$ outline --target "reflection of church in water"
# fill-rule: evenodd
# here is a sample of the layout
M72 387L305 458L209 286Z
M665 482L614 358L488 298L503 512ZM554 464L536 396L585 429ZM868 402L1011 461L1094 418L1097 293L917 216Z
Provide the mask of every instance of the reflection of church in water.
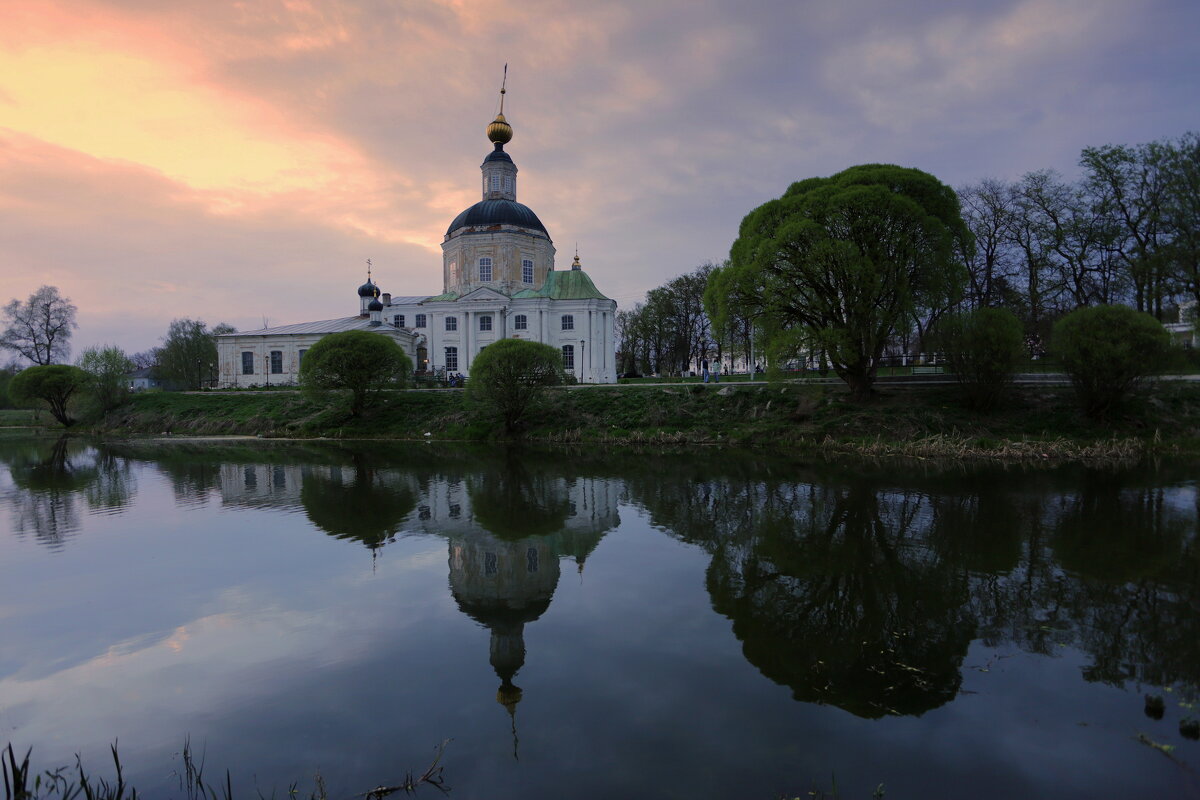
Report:
M586 560L609 530L617 527L620 482L607 478L569 477L552 470L539 471L515 461L471 467L457 464L456 469L374 468L362 462L338 465L224 464L221 475L222 503L239 506L301 508L315 525L334 537L358 539L375 553L388 542L410 534L438 535L448 540L449 589L462 612L490 631L489 660L500 681L496 699L513 715L523 692L513 681L525 660L524 628L546 613L560 578L562 559L569 559L581 574ZM370 510L351 515L351 509Z

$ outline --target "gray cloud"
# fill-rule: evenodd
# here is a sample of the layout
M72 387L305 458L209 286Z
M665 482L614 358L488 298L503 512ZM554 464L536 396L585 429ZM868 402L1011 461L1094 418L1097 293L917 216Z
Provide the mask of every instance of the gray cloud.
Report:
M576 3L535 0L486 3L364 2L111 2L104 5L208 53L207 80L275 106L299 127L352 144L379 175L381 196L372 199L372 225L427 231L435 244L453 214L477 195L478 165L488 148L482 131L494 112L501 64L511 63L507 113L517 132L509 149L521 170L521 199L540 213L563 255L579 241L584 262L602 289L625 305L647 290L708 259L724 259L743 215L802 177L830 174L857 162L886 161L921 167L954 186L986 176L1010 177L1048 166L1070 173L1083 146L1173 137L1197 127L1200 6L1180 0L1002 0L953 3L641 2ZM278 323L342 314L331 265L355 265L368 256L397 266L385 289L401 293L437 290L437 251L393 243L304 215L291 216L282 202L243 218L214 216L197 203L167 202L161 219L88 211L101 187L93 185L69 203L89 224L56 227L53 218L22 218L4 225L0 274L17 276L37 252L52 251L65 292L81 259L120 265L113 279L137 282L152 273L187 289L189 314L214 320L278 296ZM41 186L5 185L9 198L70 191L52 180ZM165 181L143 194L148 197L180 197ZM148 200L129 204L149 214Z

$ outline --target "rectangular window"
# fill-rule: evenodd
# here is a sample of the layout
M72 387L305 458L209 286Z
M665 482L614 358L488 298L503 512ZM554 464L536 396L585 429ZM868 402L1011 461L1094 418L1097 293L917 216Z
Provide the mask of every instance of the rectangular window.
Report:
M405 324L405 315L395 315L393 319L393 323L395 327L399 328L403 328Z
M270 352L270 370L272 374L281 374L283 371L283 366L282 351L275 350Z
M527 330L527 316L523 314L519 314L514 316L514 330Z
M504 176L504 185L505 191L509 193L513 192L513 177L509 175Z
M254 353L246 351L242 353L242 375L250 375L254 374Z
M564 370L571 371L573 370L575 365L574 352L574 345L562 345L563 363Z
M490 331L493 329L492 322L492 315L481 315L479 318L479 331Z
M522 281L527 284L532 284L534 280L534 268L533 261L529 259L524 259L522 262Z
M445 367L448 372L457 372L459 368L458 363L458 356L457 347L445 347Z
M561 330L574 330L574 324L573 315L563 315L561 318Z
M457 316L447 316L445 319L445 331L457 331Z
M491 191L496 192L500 191L500 175L494 174L490 176Z
M304 357L307 352L305 348L298 351L298 363L302 364Z
M479 260L479 278L480 282L490 282L492 279L492 259L489 257L481 257Z
M426 328L426 314L415 314L415 328Z

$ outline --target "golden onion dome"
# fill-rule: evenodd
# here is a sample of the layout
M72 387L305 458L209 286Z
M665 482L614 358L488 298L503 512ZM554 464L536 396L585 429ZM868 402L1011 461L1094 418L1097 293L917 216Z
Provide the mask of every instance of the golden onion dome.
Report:
M504 114L500 113L486 128L486 135L490 142L497 144L506 144L513 138L513 129L506 120Z

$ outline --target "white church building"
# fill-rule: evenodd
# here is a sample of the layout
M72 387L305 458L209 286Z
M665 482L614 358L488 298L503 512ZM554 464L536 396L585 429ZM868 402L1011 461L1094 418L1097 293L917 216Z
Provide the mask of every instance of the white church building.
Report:
M583 383L616 383L614 324L617 303L600 292L580 264L577 252L569 270L555 270L555 247L545 226L530 208L517 201L517 167L503 146L512 139L513 130L503 115L503 88L500 112L485 131L494 148L482 162L482 199L458 215L449 225L442 243L443 292L435 296L396 296L382 292L370 277L358 290L358 315L218 336L219 388L296 383L303 353L324 334L362 328L393 337L413 359L416 371L435 374L460 373L469 376L472 360L486 345L504 338L526 339L551 345L561 352L564 370Z

